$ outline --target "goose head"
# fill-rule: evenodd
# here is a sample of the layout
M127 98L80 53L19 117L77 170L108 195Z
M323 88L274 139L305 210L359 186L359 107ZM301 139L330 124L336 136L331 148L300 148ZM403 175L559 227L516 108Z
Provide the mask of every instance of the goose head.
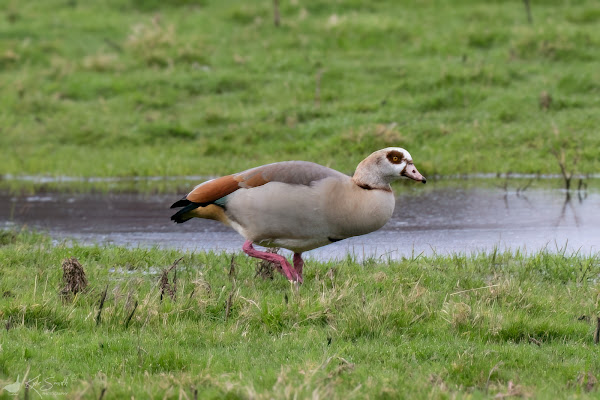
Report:
M412 157L408 151L399 147L390 147L376 151L363 160L358 166L352 179L358 186L376 189L387 189L392 181L402 178L406 178L421 182L425 184L427 179L415 168Z

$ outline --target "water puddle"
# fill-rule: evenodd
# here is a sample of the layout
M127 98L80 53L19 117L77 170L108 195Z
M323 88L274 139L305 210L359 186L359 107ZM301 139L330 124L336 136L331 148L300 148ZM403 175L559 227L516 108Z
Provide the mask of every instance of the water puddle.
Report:
M426 190L409 190L407 194L398 193L395 215L384 228L371 234L341 241L307 253L308 257L323 259L345 258L349 253L360 259L367 257L396 258L421 254L443 254L520 249L531 253L545 248L551 251L578 251L584 254L600 252L600 194L594 191L583 193L573 193L567 202L565 191L558 190L529 190L519 193L496 189L456 188L435 188ZM195 219L184 224L177 225L168 220L172 212L168 207L179 195L38 193L34 196L21 196L0 191L0 227L20 226L24 225L46 231L57 240L72 238L87 243L109 243L133 247L142 246L155 246L185 250L240 251L243 239L231 229L213 221Z

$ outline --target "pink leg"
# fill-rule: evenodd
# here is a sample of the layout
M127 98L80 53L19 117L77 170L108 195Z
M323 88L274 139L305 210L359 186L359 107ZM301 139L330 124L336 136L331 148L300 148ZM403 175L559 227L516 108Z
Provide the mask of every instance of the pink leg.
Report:
M293 281L302 282L301 275L298 275L296 271L289 263L286 258L280 255L272 253L264 252L254 249L253 245L251 241L247 240L244 244L242 248L244 252L250 256L272 262L278 265L280 265L282 273L286 276L288 280Z
M302 272L304 264L304 262L302 258L301 257L301 253L294 253L293 260L295 270L299 277L301 282L303 281Z

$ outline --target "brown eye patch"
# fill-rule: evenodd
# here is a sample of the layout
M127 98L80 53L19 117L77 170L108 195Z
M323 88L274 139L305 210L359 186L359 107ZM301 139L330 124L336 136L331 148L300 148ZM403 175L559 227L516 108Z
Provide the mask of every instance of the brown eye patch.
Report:
M398 151L394 150L393 150L389 152L388 151L387 158L391 163L395 164L399 164L403 161L404 157L402 153Z

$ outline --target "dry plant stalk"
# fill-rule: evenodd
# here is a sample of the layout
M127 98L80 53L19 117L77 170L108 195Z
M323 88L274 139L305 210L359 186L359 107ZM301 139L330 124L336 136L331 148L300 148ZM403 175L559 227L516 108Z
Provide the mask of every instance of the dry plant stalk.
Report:
M528 23L531 24L533 23L532 17L530 4L530 0L523 0L524 2L525 7L527 16Z
M62 281L63 279L64 286L60 293L64 296L76 295L78 293L82 292L88 285L88 281L86 277L85 272L80 262L74 257L66 259L62 261L63 276Z
M561 172L565 184L565 188L568 192L570 189L571 182L573 175L573 171L567 171L565 151L561 148L560 153L553 149L551 152L555 157L559 165ZM574 168L578 161L578 156L573 159L573 166Z
M323 69L319 69L316 74L315 81L315 98L314 102L316 108L319 108L321 104L321 82L324 71Z
M546 111L548 111L552 103L552 97L547 91L543 91L540 95L539 100L539 104L540 108Z
M235 255L232 255L230 263L230 267L228 275L230 279L235 279L236 274L235 261Z
M326 274L326 277L330 279L332 284L332 287L335 287L335 279L337 271L338 270L334 267L331 267Z
M233 290L228 297L228 299L226 303L225 320L226 321L227 321L230 313L232 304L233 296Z
M559 153L556 149L552 149L551 152L554 156L558 162L565 185L567 192L570 190L571 181L574 174L573 170L574 170L579 160L579 150L576 154L571 161L572 165L572 170L570 171L567 170L567 164L565 151L562 146ZM554 133L558 140L559 135L559 131L555 126Z
M100 301L99 308L96 318L96 325L97 327L100 323L101 319L101 314L104 304L106 297L107 297L108 285L107 285L103 293Z
M274 25L277 27L281 26L280 25L280 15L279 4L279 0L273 0L274 18Z
M132 318L138 306L138 301L136 300L135 304L132 311L131 312L128 317L125 324L125 328L127 329Z
M162 302L165 292L168 293L172 300L176 300L177 282L177 272L176 267L183 258L183 256L175 261L168 269L163 269L159 283L161 292L160 301ZM173 284L169 283L168 274L173 269L175 270L173 280Z

